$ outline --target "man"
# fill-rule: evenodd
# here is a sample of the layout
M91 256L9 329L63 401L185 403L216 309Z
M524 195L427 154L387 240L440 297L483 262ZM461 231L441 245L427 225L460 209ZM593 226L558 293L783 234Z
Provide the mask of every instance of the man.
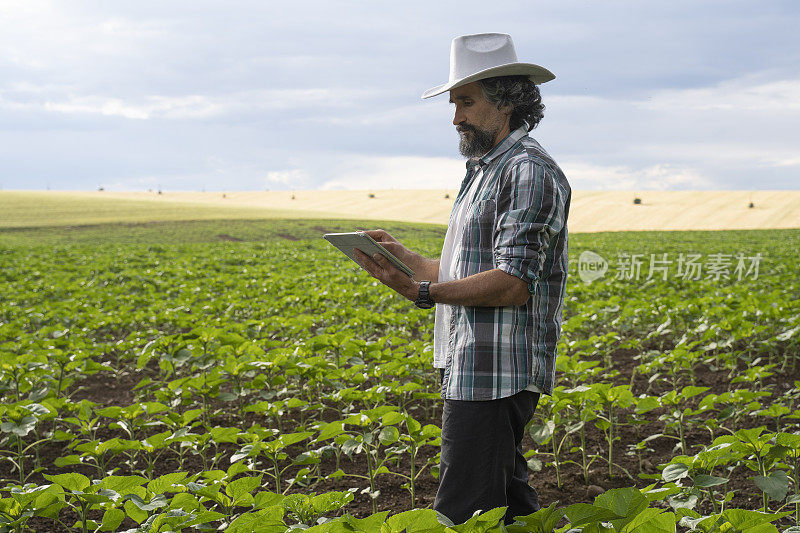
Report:
M567 219L572 191L562 171L538 143L527 135L541 120L544 110L537 84L554 79L554 75L538 65L519 63L510 36L501 33L460 36L452 41L449 82L425 92L423 99L448 91L456 110L453 122L460 135L460 152L468 158L466 175L455 200L440 259L429 259L410 251L381 229L367 233L415 271L415 279L409 278L380 255L370 258L360 253L359 262L374 277L424 309L436 305L434 333L434 366L441 369L443 408L440 484L433 507L455 523L462 523L477 512L507 505L506 522L540 509L537 492L528 484L527 463L520 448L525 426L532 416L540 395L553 393L556 349L560 331L568 265Z

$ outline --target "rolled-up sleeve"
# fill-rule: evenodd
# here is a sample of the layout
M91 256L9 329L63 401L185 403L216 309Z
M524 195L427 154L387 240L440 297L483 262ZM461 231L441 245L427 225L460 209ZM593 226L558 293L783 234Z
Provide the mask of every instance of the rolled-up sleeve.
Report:
M502 177L497 199L497 214L494 231L494 251L496 268L525 281L531 294L535 291L536 281L540 278L551 239L561 231L565 222L565 199L553 172L548 166L533 160L524 160L509 168Z

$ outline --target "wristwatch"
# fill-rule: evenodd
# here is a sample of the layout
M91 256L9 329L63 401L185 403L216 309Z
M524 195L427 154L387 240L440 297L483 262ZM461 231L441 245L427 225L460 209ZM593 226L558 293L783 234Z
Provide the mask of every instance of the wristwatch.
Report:
M419 308L424 309L428 309L432 308L435 304L430 295L429 291L430 281L421 281L420 284L418 296L414 303Z

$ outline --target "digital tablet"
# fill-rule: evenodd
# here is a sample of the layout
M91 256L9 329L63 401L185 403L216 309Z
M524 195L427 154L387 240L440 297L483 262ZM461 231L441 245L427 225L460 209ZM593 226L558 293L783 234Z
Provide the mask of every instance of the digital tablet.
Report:
M358 262L355 258L353 250L358 249L371 258L378 252L388 259L391 263L410 277L414 275L413 270L403 263L376 241L366 233L361 231L346 233L329 233L322 236L329 242L358 264Z

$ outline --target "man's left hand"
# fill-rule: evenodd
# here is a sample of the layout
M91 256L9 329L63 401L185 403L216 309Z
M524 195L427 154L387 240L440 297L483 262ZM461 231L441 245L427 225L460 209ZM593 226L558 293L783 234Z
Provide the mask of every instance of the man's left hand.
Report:
M375 254L372 258L357 249L354 249L354 254L358 262L370 275L409 300L414 301L417 299L419 291L419 284L402 271L397 268L387 259L381 254Z

